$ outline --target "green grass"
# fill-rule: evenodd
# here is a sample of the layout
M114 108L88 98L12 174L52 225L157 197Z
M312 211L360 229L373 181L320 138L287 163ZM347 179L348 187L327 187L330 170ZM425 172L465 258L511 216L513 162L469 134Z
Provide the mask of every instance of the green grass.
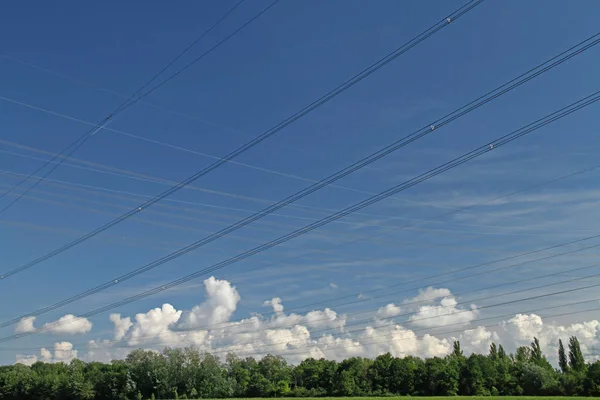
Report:
M600 399L600 398L588 397L551 396L475 396L469 397L465 396L443 397L445 396L433 397L426 397L414 396L415 400L423 399L426 400L448 400L454 398L460 398L478 400L490 400L494 399L501 400L552 400L575 399ZM393 397L330 397L308 398L296 398L299 400L338 400L342 399L361 400L374 400L397 399L405 400L411 396L405 397L395 396ZM262 400L259 398L236 399L235 400ZM295 399L293 398L280 398L283 399ZM272 398L267 400L273 400Z

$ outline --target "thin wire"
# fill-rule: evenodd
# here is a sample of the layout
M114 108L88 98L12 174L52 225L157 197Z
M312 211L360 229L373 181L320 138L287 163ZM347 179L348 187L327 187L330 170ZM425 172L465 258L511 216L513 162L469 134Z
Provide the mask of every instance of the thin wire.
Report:
M101 190L103 196L130 201L139 201L128 197L153 198L149 195L118 190L114 190L92 185L84 185L68 181L45 179L44 184L81 191L96 193ZM128 171L124 173L113 172L69 163L62 166L111 175L144 181L150 181L160 183L165 182L158 178L150 179L137 177L143 175ZM353 215L374 218L383 218L393 220L423 222L433 222L441 224L448 224L448 222L426 220L400 216L388 216L380 214L358 212ZM170 202L206 207L223 209L229 211L237 211L247 213L256 213L254 210L229 207L203 203L165 199ZM157 207L185 210L208 215L219 216L224 218L237 220L236 215L228 214L209 212L158 203ZM459 226L487 228L509 229L505 226L484 224L470 224L451 222L452 226ZM391 227L394 225L385 225L362 222L338 221L338 223L366 227ZM313 221L315 218L274 212L269 215L278 217ZM0 152L24 158L46 161L46 159L5 150L0 150ZM4 174L16 176L26 176L13 171L0 170L0 174ZM323 212L331 212L336 210L327 208L315 207L310 207L311 209L320 210L319 215ZM282 227L290 227L290 225L278 223L260 221L265 224ZM508 216L518 221L523 221L522 217ZM287 205L304 208L305 206L292 203ZM497 216L497 214L488 212L483 215ZM114 169L114 168L101 165L100 168ZM262 202L269 203L270 201L263 198ZM444 207L456 211L454 207ZM530 233L537 236L543 233ZM31 179L40 179L36 175ZM112 193L117 193L126 196L120 196ZM489 232L481 234L497 234ZM513 233L526 235L529 233ZM187 187L191 189L192 185Z
M552 309L568 307L590 303L599 302L600 298L580 301L569 303L517 312L521 314L533 313ZM434 335L443 335L455 333L463 333L478 328L489 328L498 326L498 322L493 324L481 325L471 328L441 332L431 333ZM564 316L580 314L600 310L600 307L596 308L562 313L544 316L541 318L554 318ZM8 348L0 348L0 351L34 351L39 350L39 347L12 347ZM499 315L491 317L481 318L470 321L470 323L496 319L514 317L514 313ZM449 326L464 325L464 322L447 324L424 328L411 330L411 332L416 332L435 329ZM325 348L323 352L357 346L353 344L349 346L340 346L332 348ZM390 343L389 339L384 341L378 342L359 343L358 346L370 345L380 343ZM373 337L389 337L399 332L397 330L387 334L370 336ZM307 349L319 344L313 341L312 345L295 347L295 349ZM408 338L393 338L394 342L406 340L414 340L415 336ZM250 353L241 351L244 356L259 355L263 353ZM133 348L139 346L130 345L125 346L116 346L112 348ZM536 315L530 318L526 318L521 321L537 320L539 316ZM397 326L396 322L393 324L383 325L383 327ZM304 353L284 353L280 352L280 354L291 355ZM90 345L90 341L79 346ZM235 353L230 347L227 352ZM341 336L339 334L328 336ZM53 346L44 346L48 348ZM269 352L271 355L275 352ZM97 345L101 343L94 343Z
M563 294L571 293L582 290L600 287L600 283L591 285L554 292L537 295L521 299L507 301L479 307L476 309L479 310L493 308L527 301L540 299ZM363 331L365 324L372 322L372 319L366 319L357 321L344 325L344 331L329 335L335 336L353 333ZM473 312L471 309L466 309L439 315L433 315L421 318L409 319L408 323L417 323L422 321ZM492 296L482 298L487 299L509 295L537 289L558 284L559 282L528 289L524 289ZM293 340L287 340L277 341L267 344L255 347L256 348L268 348L274 346L293 343L295 341L300 341L305 339L297 339ZM391 320L398 317L416 315L420 312L415 310L415 312L400 314L401 315L378 318L378 321ZM310 332L311 334L327 332L337 328L327 328ZM252 341L236 343L236 345L251 345L256 344L256 340L250 340ZM394 321L389 324L378 324L377 328L396 325L398 323ZM570 282L588 278L600 276L600 274L596 274L591 276L574 279L566 282ZM346 328L350 326L360 326L358 329L354 329L347 330ZM213 354L225 353L229 350L214 351ZM441 306L435 308L437 309L450 308L455 305L450 306ZM468 304L469 302L456 303L456 306ZM279 329L277 327L265 330ZM238 334L235 331L233 335Z
M214 159L221 160L221 157L216 156L192 150L151 139L138 135L111 128L105 128L109 131L146 141L156 144L210 158ZM295 179L318 183L316 180L260 167L249 164L243 163L233 160L229 160L230 163L246 167ZM11 99L0 96L1 99L54 115L89 125L95 125L95 124L62 114L58 113ZM600 33L598 33L586 39L562 53L518 77L505 84L509 85L514 82L544 65L573 50L585 43L597 37ZM547 68L540 71L527 80L531 79L582 52L597 44L599 41L595 41L564 59L547 66ZM374 193L332 184L328 186L364 194L373 195ZM428 133L429 129L439 127L438 120L427 126L425 133ZM464 107L473 104L494 91L492 91L475 100ZM496 91L503 87L504 85L499 88L493 90ZM507 89L512 90L513 86ZM526 79L521 83L526 83ZM500 95L506 92L501 92Z
M549 249L553 249L589 240L600 237L600 235L593 236L536 250L478 264L432 276L392 285L382 288L375 289L370 291L343 296L339 298L316 303L306 306L299 306L287 310L289 311L321 304L327 302L341 300L361 294L383 291L410 283L424 280L433 277L446 275L457 272L474 269L512 259L545 251ZM508 270L516 267L534 263L566 255L568 255L600 247L600 244L597 244L553 254L539 258L517 263L478 273L450 279L429 284L428 286L436 286L491 273ZM23 318L34 316L38 316L68 304L63 301L46 307L35 312L15 318L0 324L0 329L18 322ZM415 290L422 289L424 287L415 287L364 299L359 299L344 303L334 305L337 307L351 305L365 301L370 301L379 298L404 293ZM72 302L78 300L70 297L67 301ZM267 313L265 315L276 314L274 313ZM413 266L417 264L412 263Z
M550 309L559 308L588 303L596 302L600 300L600 298L590 300L582 301L556 306L545 307L521 312L522 313L530 313L542 311ZM590 312L600 310L600 307L591 309L578 311L573 311L545 316L544 318L553 318ZM501 318L507 318L512 317L516 314L512 313L498 316L483 318L474 320L470 322L480 322L486 320L491 320ZM437 326L433 328L424 328L411 330L413 332L417 332L449 326L463 325L465 324L461 322ZM471 329L463 329L434 333L437 336L455 333L461 333ZM360 343L359 346L365 346L382 343L389 343L391 339L385 339L387 340L364 343ZM325 349L327 351L342 349L350 347L358 347L354 344L350 346L341 346ZM382 335L374 335L371 337L386 337L393 336L397 331ZM480 325L477 327L488 328L499 325L496 323L485 325ZM408 340L412 340L415 338L394 338L394 341ZM537 319L537 316L523 319L524 321ZM314 346L302 346L295 349L309 348ZM299 353L287 352L286 355L303 354ZM245 354L247 355L251 355L256 353Z
M221 160L217 161L146 202L83 236L49 253L19 267L6 272L0 278L5 279L42 262L71 248L138 214L146 208L175 193L191 183L211 172L241 154L262 142L329 101L369 76L445 27L484 1L482 0L471 0L456 11L432 26L383 58L374 63L326 94L270 129L230 153ZM279 0L260 12L264 12Z
M240 0L222 17L208 29L165 67L122 103L112 112L93 127L70 144L59 153L61 155L66 154L66 157L70 157L94 135L108 124L119 114L131 106L147 96L155 90L210 53L228 40L252 22L277 3L280 0L276 0L227 37L216 44L193 61L147 92L139 96L138 95L164 72L192 48L196 44L232 13L244 0ZM33 184L19 196L0 209L0 215L19 201L22 197L38 185L48 176L61 165L65 158L60 158L57 164L54 165L42 175L42 179L37 181ZM52 162L58 157L54 157L42 165L30 174L30 176L35 175L49 165L51 160ZM0 195L0 199L13 191L22 184L28 180L28 177L20 182L14 187L8 191Z
M451 294L454 298L468 294L479 292L541 279L558 276L563 274L581 271L599 266L600 264L594 264L586 266L575 268L544 275L525 278L481 288ZM221 329L226 330L231 327L238 328L245 325L255 325L253 320L243 319L238 321L230 321L222 324L212 325L196 326L192 328L179 328L170 332L176 334L182 332L186 332L215 331ZM536 287L471 300L454 304L450 306L441 306L436 308L444 308L453 307L478 301L519 293L525 291L529 291L560 284L568 283L599 276L600 274L595 274L590 276L576 278L569 281L564 281L552 283ZM436 295L428 299L401 303L403 307L412 306L428 303L441 298L450 297L446 295ZM365 314L372 314L380 308L372 309L343 314L342 316L346 319L350 316ZM296 325L297 321L287 324L278 324L274 327L266 327L258 331L265 331L290 327ZM414 311L386 317L377 317L379 321L414 315ZM102 347L107 347L112 344L121 343L121 339L117 340L101 342ZM311 319L311 323L326 322L331 322L331 318L324 318ZM344 325L344 333L348 333L346 329L349 326L359 325L368 322L367 320ZM236 335L251 333L256 333L258 330L250 328L250 330L233 332ZM327 328L315 331L311 331L312 334L325 332L336 328ZM145 335L134 338L138 340L155 337L157 335ZM388 297L397 293L391 293L379 297ZM83 346L87 343L73 344L75 346ZM368 299L369 302L377 298L377 297L372 297ZM491 273L498 271L496 270L484 272ZM527 263L523 263L511 266L523 265ZM235 343L238 345L249 343ZM341 305L335 305L336 309ZM263 317L268 314L262 314Z
M55 186L63 188L75 185L75 190L79 190L98 194L98 192L90 189L95 189L101 191L100 195L120 199L128 199L125 197L104 193L104 188L86 185L80 185L70 182L51 180L53 182L61 182L59 183L48 183L48 179L45 183ZM404 241L403 243L407 245L414 245L430 247L451 247L452 250L464 250L490 253L489 252L499 251L496 249L481 247L474 248L466 247L457 248L454 244L443 244L439 243L435 244L418 242ZM551 183L600 168L600 165L598 165L571 173L536 185L529 188L530 189L542 186L542 185ZM399 244L395 241L385 241L367 236L358 236L357 240L370 240L383 245L393 245L396 249ZM49 202L56 204L85 209L96 212L108 213L96 209L86 208L69 204L50 201L45 198L34 198L38 201ZM182 208L183 211L190 212L196 212L203 214L225 216L225 214L215 214L188 208ZM145 196L139 194L126 192L116 191L131 196ZM270 223L269 225L284 227L292 227L291 225ZM159 204L159 206L177 209L180 207ZM13 175L18 175L20 174L0 170L0 173L5 173ZM39 192L43 194L56 195L54 192ZM114 205L113 203L99 203L97 204ZM145 220L142 222L155 223L151 220ZM198 205L202 206L203 204L192 203L192 205ZM498 197L486 201L498 200ZM319 252L330 252L325 249ZM529 189L525 188L520 190L521 192ZM90 201L86 199L78 198L84 201ZM112 189L109 193L113 193ZM189 205L189 202L184 203ZM501 197L510 195L509 194Z
M498 225L468 224L451 222L435 221L414 218L392 217L391 219L414 221L418 223L433 222L440 224L449 224L455 227L498 229L499 231L487 231L473 232L455 229L431 228L424 228L406 227L407 230L430 232L440 234L449 233L453 235L478 236L484 235L517 236L570 236L574 233L585 231L571 230L567 232L529 232L517 231L512 227ZM130 205L124 205L111 202L92 200L87 198L41 190L37 189L37 193L52 196L123 209L129 209ZM221 223L221 220L202 218L185 215L174 212L164 212L152 210L146 210L150 214L158 215L176 219L199 222ZM90 210L96 212L100 212L110 215L120 215L120 213L107 212L78 205L50 200L45 197L39 197L29 193L23 197L36 201ZM386 224L356 221L358 222L340 220L335 223L362 228L390 228L396 226ZM252 225L248 228L272 232L279 232L271 227L282 228L295 228L296 225L259 220L261 224L268 225L269 227ZM198 213L230 220L238 218L230 214L191 210ZM130 201L132 200L117 195L103 194L102 195L107 197ZM158 203L158 207L181 210L177 207ZM314 221L314 218L297 216L295 219ZM139 220L140 221L153 224L153 220ZM92 190L78 188L79 191L90 192ZM324 231L324 234L330 234L334 231ZM203 231L213 235L214 231ZM50 185L64 187L64 185L50 184ZM229 235L227 236L239 238L241 236ZM18 192L10 195L19 196ZM188 208L181 211L190 211ZM378 217L385 218L382 214Z
M95 315L158 293L245 259L288 241L320 227L351 213L431 178L511 142L542 127L565 117L600 100L600 91L596 92L510 133L496 139L465 154L428 171L410 180L395 186L374 196L297 230L211 266L160 286L97 309L82 314L78 317L86 317ZM124 275L124 279L128 279L177 258L194 250L200 241L191 244L172 253ZM115 285L124 280L122 279L101 285L61 302L69 303ZM29 335L44 331L42 329L22 334ZM16 339L13 334L0 340L9 340Z

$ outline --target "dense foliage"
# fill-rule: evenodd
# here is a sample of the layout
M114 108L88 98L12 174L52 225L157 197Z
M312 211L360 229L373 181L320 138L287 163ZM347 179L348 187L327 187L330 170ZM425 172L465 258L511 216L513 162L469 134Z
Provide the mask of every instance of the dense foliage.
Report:
M421 359L416 357L397 358L385 353L374 360L356 357L339 362L322 359L307 359L295 366L288 365L282 357L269 355L257 361L253 358L240 359L231 354L223 361L213 355L201 353L194 349L166 349L162 353L140 350L132 351L126 359L107 364L74 360L68 365L63 363L49 364L38 362L29 367L21 364L0 367L0 399L74 399L134 399L260 397L284 397L417 395L428 396L473 395L575 395L600 396L600 360L590 365L585 362L577 338L571 337L566 351L561 341L558 356L560 369L554 369L542 353L539 342L535 337L530 347L521 347L513 354L507 354L502 347L492 344L488 355L474 354L467 357L462 353L459 342L455 342L453 352L444 358Z

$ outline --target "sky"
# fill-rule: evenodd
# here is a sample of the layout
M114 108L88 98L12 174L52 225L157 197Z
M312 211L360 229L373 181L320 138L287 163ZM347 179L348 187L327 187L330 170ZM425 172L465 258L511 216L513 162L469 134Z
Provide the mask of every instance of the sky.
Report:
M511 351L538 336L551 359L559 339L578 334L588 359L596 358L600 347L597 289L600 239L591 239L503 261L498 260L600 234L598 219L599 182L597 126L598 105L592 105L509 144L310 233L176 287L88 318L73 317L162 285L261 245L408 180L599 90L600 46L595 46L516 89L329 186L246 227L128 281L45 314L0 329L0 363L122 359L132 348L194 345L221 355L230 350L242 355L281 354L294 363L309 356L341 359L353 355L445 355L458 338L467 351L485 351L493 339ZM1 274L40 257L136 207L273 127L464 5L456 0L417 2L332 0L280 1L232 38L110 122L42 182L0 216ZM12 320L101 284L186 246L310 185L411 133L597 33L598 2L487 0L365 79L234 160L102 234L22 272L0 281L0 322ZM68 1L57 7L44 2L13 2L0 16L0 194L5 192L99 122L228 11L235 1L182 2L175 8L159 1L97 4ZM263 0L246 0L174 65L165 76L198 57L270 4ZM24 189L18 189L0 199L2 208ZM3 340L44 326L46 331Z

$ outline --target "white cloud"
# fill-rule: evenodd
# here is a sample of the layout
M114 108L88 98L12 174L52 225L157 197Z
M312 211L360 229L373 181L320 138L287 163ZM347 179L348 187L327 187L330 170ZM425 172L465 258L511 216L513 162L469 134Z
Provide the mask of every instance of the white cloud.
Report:
M361 337L363 343L366 348L365 356L372 357L389 351L393 356L403 357L409 355L415 355L423 357L429 357L442 356L448 354L451 348L449 341L446 339L441 339L427 334L420 338L414 331L405 328L400 325L388 326L378 327L367 327Z
M92 328L92 323L86 318L77 317L72 314L67 314L55 321L44 324L42 332L57 334L81 334L90 332ZM19 334L36 331L34 324L36 317L32 316L23 318L15 325L15 333Z
M321 329L330 328L339 328L342 332L346 322L346 317L338 315L336 312L326 307L323 311L317 310L307 313L301 321L311 328Z
M400 314L401 312L401 308L393 303L390 303L385 306L378 309L377 313L377 317L386 318L388 318L396 316Z
M73 345L69 342L64 341L62 342L55 343L54 349L54 353L53 362L62 362L69 363L72 359L77 358L78 351L73 349Z
M33 364L38 361L38 360L37 356L33 355L22 355L18 354L16 357L16 363L19 364L23 364L29 366Z
M330 285L329 283L330 287L334 289L338 289L338 285L334 283L330 283Z
M533 314L529 315L521 314L517 314L505 324L517 340L531 340L531 338L539 336L543 328L543 322L540 316Z
M40 360L44 362L51 362L53 357L51 352L45 348L41 348L40 353Z
M34 322L36 318L35 316L30 316L32 317L27 317L23 318L16 324L15 329L15 333L19 334L24 333L35 331Z
M462 350L467 354L476 353L483 354L487 354L488 351L492 342L498 342L499 338L498 334L481 326L479 326L473 329L466 330L457 337L451 339L460 341Z
M225 280L220 280L210 277L204 281L204 285L207 298L203 303L197 306L193 307L191 311L184 315L182 326L188 327L204 327L227 322L234 313L241 298L235 287L229 282Z
M36 362L39 361L47 363L52 363L61 362L68 363L78 356L78 351L73 348L73 344L66 341L56 342L53 349L55 353L45 348L41 348L39 357L35 355L29 355L25 356L21 355L16 355L16 363L21 363L27 365L31 365Z
M539 315L533 314L517 314L516 316L502 323L498 332L501 342L509 342L515 347L522 345L528 345L534 336L538 338L543 351L551 361L557 358L558 342L560 338L566 346L570 336L576 336L580 343L584 356L595 353L594 349L597 349L600 345L600 322L597 320L586 321L567 325L559 325L551 323L545 323L543 319Z
M130 349L123 347L111 347L112 342L109 340L100 341L90 340L87 347L87 353L81 358L87 362L97 361L107 363L111 362L113 360L124 359L130 351Z
M115 331L114 339L118 341L122 339L133 324L130 317L122 318L120 314L114 313L109 315L109 319L114 325L114 333Z
M145 313L139 313L135 315L135 320L127 337L129 344L133 345L137 345L146 341L154 341L158 340L167 344L169 344L176 340L177 336L169 329L178 322L182 314L181 310L177 310L170 304L166 303L160 308L155 308Z
M416 297L385 305L370 313L370 324L354 325L352 330L345 330L349 317L330 308L316 309L303 313L286 313L281 299L276 297L263 303L275 311L269 316L254 315L239 321L229 321L241 299L236 289L230 282L211 278L204 281L205 301L187 311L181 310L168 303L132 317L112 313L109 317L114 326L114 340L102 340L90 341L84 359L106 361L122 358L134 347L159 350L166 346L179 347L194 345L200 349L222 356L231 350L242 357L247 356L261 357L267 354L281 354L291 362L296 363L307 357L335 359L339 360L354 356L374 357L385 352L401 357L409 355L424 357L444 356L451 351L452 340L459 340L465 353L487 353L491 341L502 344L508 352L520 345L528 345L534 336L538 337L547 356L553 359L558 339L565 341L573 334L579 337L584 355L600 345L600 322L594 320L568 325L562 325L542 320L541 316L519 314L493 327L478 327L470 325L477 317L479 312L475 306L460 307L449 289L430 287L419 292ZM30 363L38 360L50 362L67 361L79 355L70 342L57 342L53 348L42 349L38 355L17 355L17 362ZM453 334L435 334L429 329L450 324L463 324L463 331ZM397 316L411 309L415 314L402 323L391 323L384 318ZM34 319L20 322L20 329L32 329ZM199 324L205 324L203 329L193 329ZM410 329L411 324L420 329Z
M92 323L88 319L75 316L71 314L67 314L56 321L44 324L43 328L47 331L51 333L58 334L81 334L86 333L91 331L92 327Z
M478 314L476 307L473 304L470 309L465 309L457 308L457 301L452 297L445 297L440 301L440 305L426 305L419 307L418 312L410 317L409 321L415 325L420 327L431 328L470 322L476 318Z
M275 297L270 300L268 300L264 301L263 305L266 306L271 306L273 310L273 312L277 314L281 314L283 312L284 308L284 307L281 303L281 298L277 297Z
M425 303L429 303L440 298L451 296L451 291L446 288L434 288L430 286L425 289L419 289L418 295L412 298L406 299L403 303L407 305Z

